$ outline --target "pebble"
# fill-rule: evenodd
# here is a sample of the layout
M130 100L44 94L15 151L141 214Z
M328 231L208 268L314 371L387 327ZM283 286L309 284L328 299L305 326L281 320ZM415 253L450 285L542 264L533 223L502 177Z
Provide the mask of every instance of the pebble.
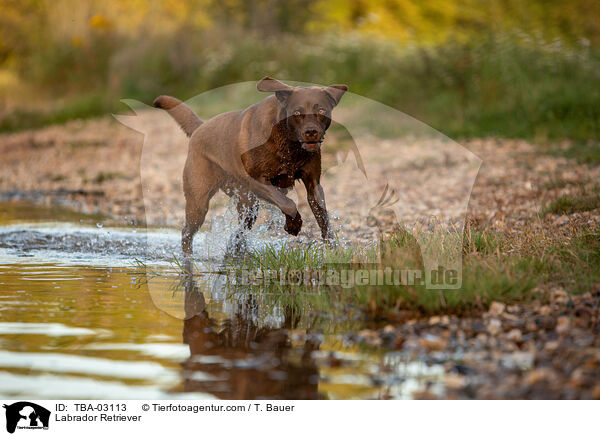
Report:
M476 337L476 338L480 343L485 345L487 343L488 337L485 333L478 333Z
M395 327L389 324L385 326L383 330L386 333L391 333L395 331Z
M502 325L499 319L491 319L488 324L487 329L488 332L493 336L495 336L502 332Z
M518 329L514 329L507 333L506 338L511 341L516 342L521 342L522 340L522 332Z
M569 332L571 323L569 318L565 316L559 316L556 322L556 331L559 335L563 335Z
M431 351L440 351L446 348L448 342L441 337L430 334L425 334L420 340L419 342L421 346Z
M459 374L454 373L450 373L445 375L444 381L447 388L455 390L464 388L467 384L467 381L465 377Z
M569 299L569 295L567 293L564 289L554 289L552 292L552 297L555 302L559 304L566 304Z
M529 372L525 378L525 382L527 385L531 385L539 383L543 381L550 381L556 378L556 376L552 370L548 368L538 368Z
M559 216L554 219L553 224L556 226L563 226L569 223L569 217L565 215L561 215L563 216Z
M429 325L435 325L440 323L441 319L441 317L439 316L433 316L429 318Z
M545 305L541 307L540 308L538 311L541 315L546 316L550 315L552 310L551 310L550 306L546 305Z
M504 311L506 307L507 306L503 303L497 302L495 301L490 304L489 308L488 313L493 316L497 316L501 315Z
M535 358L534 354L530 352L520 351L515 351L515 352L504 354L501 359L502 364L508 368L517 368L522 370L526 370L530 369L533 365L534 359Z

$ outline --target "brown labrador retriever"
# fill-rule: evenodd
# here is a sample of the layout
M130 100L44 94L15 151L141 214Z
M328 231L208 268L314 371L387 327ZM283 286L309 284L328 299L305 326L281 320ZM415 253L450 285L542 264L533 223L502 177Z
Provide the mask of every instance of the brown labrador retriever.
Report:
M331 121L331 112L347 90L347 85L333 85L326 87L292 87L270 77L265 77L257 83L257 90L274 94L243 110L224 113L202 122L190 108L174 97L160 96L155 101L153 106L167 110L191 139L183 176L183 188L186 201L185 225L182 234L182 248L185 255L192 254L192 238L204 221L211 197L221 188L227 195L238 197L237 208L241 222L246 229L250 229L256 220L258 197L277 206L286 217L285 230L292 235L298 235L302 225L301 217L294 202L286 196L287 190L293 186L296 180L301 179L306 187L308 201L321 230L322 237L327 240L332 237L322 188L320 184L321 166L320 147Z

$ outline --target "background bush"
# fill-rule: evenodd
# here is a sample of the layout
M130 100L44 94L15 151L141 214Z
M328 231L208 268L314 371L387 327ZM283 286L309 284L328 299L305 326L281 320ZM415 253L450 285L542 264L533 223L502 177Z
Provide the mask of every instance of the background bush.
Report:
M381 101L413 116L452 137L499 136L532 138L540 141L567 138L583 141L600 140L600 77L599 24L590 15L599 8L595 2L578 0L567 5L554 1L513 1L419 2L411 0L395 0L388 2L336 0L329 2L307 0L279 1L160 1L140 2L128 0L116 3L93 1L8 0L0 8L0 97L0 130L14 130L117 111L120 98L133 98L150 103L156 95L168 93L186 99L208 89L269 75L283 79L320 83L347 83L353 92Z

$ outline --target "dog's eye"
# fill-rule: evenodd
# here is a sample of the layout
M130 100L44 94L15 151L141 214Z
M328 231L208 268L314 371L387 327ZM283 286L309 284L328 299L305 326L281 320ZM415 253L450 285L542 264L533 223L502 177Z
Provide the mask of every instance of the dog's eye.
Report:
M327 111L325 110L327 109L321 108L320 108L318 112L319 115L325 115Z
M301 112L300 111L296 111L292 114L295 116L300 116L301 114Z

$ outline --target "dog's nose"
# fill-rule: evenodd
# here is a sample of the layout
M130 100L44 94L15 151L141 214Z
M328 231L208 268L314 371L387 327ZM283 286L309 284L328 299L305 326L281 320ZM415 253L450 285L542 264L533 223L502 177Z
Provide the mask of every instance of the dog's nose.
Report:
M308 129L304 131L304 135L307 140L314 140L318 139L318 130L314 129Z

